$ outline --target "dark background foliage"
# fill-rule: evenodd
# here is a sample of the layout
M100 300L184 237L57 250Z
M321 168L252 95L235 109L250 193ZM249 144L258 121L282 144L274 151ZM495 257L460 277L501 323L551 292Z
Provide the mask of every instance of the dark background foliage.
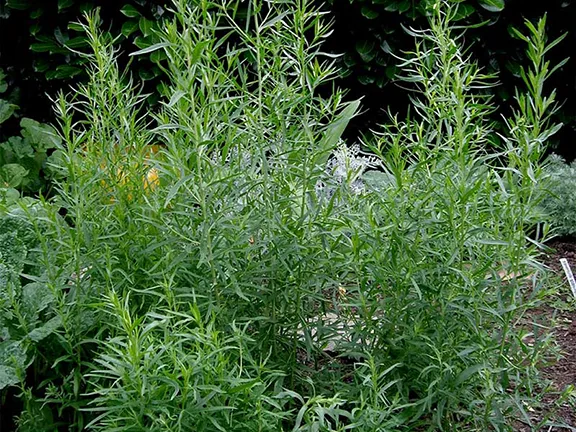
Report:
M100 7L102 19L111 35L119 35L120 50L126 53L155 43L154 29L168 13L163 0L126 0L120 3L100 0L0 0L0 68L5 70L12 98L20 107L19 114L42 121L51 121L50 101L45 95L51 95L84 77L83 59L68 49L83 50L86 45L83 36L73 24L85 10ZM383 110L389 108L394 112L404 112L408 104L408 93L394 84L396 58L392 56L413 47L413 39L402 27L426 28L426 13L434 0L334 0L323 4L335 21L335 30L328 42L328 50L344 54L340 60L342 74L336 84L349 90L349 99L363 97L364 114L356 119L348 132L349 139L386 120ZM549 38L554 39L567 32L567 37L550 54L553 64L571 55L576 41L576 32L573 27L576 17L576 0L551 0L544 2L517 0L458 0L462 25L488 22L485 26L468 30L465 40L473 46L472 53L488 72L499 72L501 84L495 90L496 100L502 109L495 115L496 122L513 104L514 87L520 85L519 66L525 62L522 43L511 35L510 27L522 28L524 19L534 20L547 13ZM554 120L566 125L552 144L569 162L576 157L574 143L576 136L576 59L572 59L551 79L550 86L556 88L563 105ZM145 82L145 89L153 94L149 101L152 106L156 102L162 73L157 63L162 61L161 52L157 51L151 55L137 57L130 66L133 73ZM18 133L19 126L16 118L2 125L1 139Z
M84 69L85 59L69 50L85 51L87 46L84 35L74 23L81 19L83 12L99 7L104 27L111 35L118 37L120 51L126 53L155 44L154 30L167 11L161 6L166 2L162 0L130 0L123 2L100 0L77 1L73 0L0 0L0 67L6 71L9 89L18 94L11 96L20 105L20 114L43 121L49 121L52 117L51 103L46 95L54 95L61 89L67 89L69 85L84 79L86 75ZM150 103L155 103L158 94L156 90L161 72L156 63L161 61L161 52L157 51L148 57L140 56L131 64L131 72L146 83L146 90L153 93ZM4 125L3 134L15 134L18 129L17 121ZM127 56L122 56L124 63L128 61Z
M364 97L363 105L368 112L356 119L352 129L359 130L365 129L385 120L383 109L390 107L393 112L404 112L408 104L408 93L394 84L395 60L393 56L413 47L413 39L401 27L426 28L426 9L434 2L426 0L333 0L332 7L335 19L335 31L330 44L331 50L345 53L342 59L343 75L338 84L349 89L351 97ZM472 54L487 71L499 73L501 85L495 89L496 101L501 108L494 118L498 121L501 113L507 113L513 104L514 87L522 88L518 67L526 62L523 43L511 35L510 27L523 28L524 19L534 21L546 13L548 26L547 31L550 41L567 32L567 37L548 55L553 65L573 54L576 43L576 2L572 0L531 1L519 0L466 0L460 2L462 26L487 21L486 26L469 29L466 33L466 42L472 45ZM556 88L563 107L553 120L563 122L565 126L552 143L556 150L570 161L576 157L576 58L572 58L550 79L550 88Z

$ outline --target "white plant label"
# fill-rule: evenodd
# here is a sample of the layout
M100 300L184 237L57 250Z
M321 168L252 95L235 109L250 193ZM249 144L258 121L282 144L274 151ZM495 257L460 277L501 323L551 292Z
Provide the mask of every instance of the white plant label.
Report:
M576 299L576 281L573 274L567 259L561 257L560 261L569 283L573 294Z

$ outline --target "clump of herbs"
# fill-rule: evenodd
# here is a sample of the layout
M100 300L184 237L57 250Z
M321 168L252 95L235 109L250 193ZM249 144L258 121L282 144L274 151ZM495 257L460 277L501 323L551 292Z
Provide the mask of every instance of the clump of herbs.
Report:
M417 47L401 61L406 81L415 85L414 116L403 123L393 117L366 155L342 146L341 135L359 107L359 101L346 103L340 90L327 97L318 89L336 75L332 59L320 50L329 29L319 11L305 1L251 2L250 13L238 23L238 2L174 2L174 20L158 32L159 43L134 54L162 51L167 59L165 98L160 113L139 115L143 98L130 78L118 71L113 43L99 35L97 14L87 15L84 27L91 45L89 83L57 101L63 143L59 155L58 205L66 209L71 226L63 226L53 205L46 204L45 229L37 226L40 278L53 295L45 313L59 317L49 344L37 346L30 355L32 367L42 378L29 387L23 376L19 383L25 408L19 418L20 430L48 430L61 423L74 430L171 431L187 430L398 431L426 427L447 430L512 430L510 419L526 414L525 403L534 400L534 379L547 342L527 343L528 331L518 324L542 297L537 242L529 242L525 233L536 218L544 136L549 136L546 113L554 96L544 97L542 87L548 76L543 19L536 27L528 22L526 40L533 65L523 73L529 92L517 94L518 105L499 155L487 154L484 145L492 131L486 117L493 107L483 88L494 84L493 77L484 75L460 46L462 34L451 26L455 13L448 2L438 1L428 30L412 30Z

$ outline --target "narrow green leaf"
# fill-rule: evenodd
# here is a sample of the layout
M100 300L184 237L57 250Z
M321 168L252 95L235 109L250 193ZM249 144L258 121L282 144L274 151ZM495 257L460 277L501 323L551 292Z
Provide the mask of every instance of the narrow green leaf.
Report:
M278 22L279 22L292 12L289 11L283 12L285 13L280 14L266 22L261 25L258 30L260 32L265 29L269 27L273 26Z
M481 371L487 367L483 364L479 364L469 367L460 373L456 380L456 385L459 385L463 383L468 380L471 376Z
M129 56L134 56L151 53L159 49L166 48L164 47L170 46L170 43L165 42L161 42L147 47L138 51L129 54Z

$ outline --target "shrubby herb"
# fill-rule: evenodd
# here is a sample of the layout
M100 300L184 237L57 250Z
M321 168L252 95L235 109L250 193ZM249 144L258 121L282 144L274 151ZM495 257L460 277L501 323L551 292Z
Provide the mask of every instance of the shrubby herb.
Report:
M178 1L173 4L175 19L158 32L159 43L134 54L162 51L167 59L165 99L159 113L140 114L145 98L127 75L118 72L113 44L99 33L97 13L87 15L83 27L90 43L90 82L56 101L62 139L54 169L62 175L54 203L42 202L43 216L29 219L37 238L34 282L45 284L51 294L38 312L51 326L26 353L33 384L20 372L18 384L25 407L18 418L19 430L52 430L60 424L72 430L173 431L187 430L392 431L432 428L447 430L512 430L511 418L525 416L525 403L535 403L536 372L549 341L527 344L526 312L545 297L537 247L543 236L529 243L526 234L537 219L544 135L549 136L546 112L554 95L545 98L541 90L546 78L544 21L526 26L533 67L524 72L529 92L520 94L505 145L495 157L484 151L492 126L484 119L493 108L485 90L495 79L482 73L460 48L461 34L450 26L455 14L448 2L438 1L428 30L412 30L417 47L401 61L406 81L415 87L414 116L404 123L392 118L366 155L342 142L341 135L359 109L359 102L345 102L341 91L326 96L317 89L336 75L332 59L320 50L329 30L320 13L305 2L254 2L243 26L237 25L238 4ZM21 297L1 309L3 318L22 306ZM153 168L158 178L150 188L143 181ZM63 224L56 208L65 208L68 224Z
M545 197L542 202L542 210L547 215L552 226L557 234L567 236L572 236L576 235L576 199L575 195L576 187L576 163L567 164L561 156L552 155L547 159L546 171L549 176L549 186Z

